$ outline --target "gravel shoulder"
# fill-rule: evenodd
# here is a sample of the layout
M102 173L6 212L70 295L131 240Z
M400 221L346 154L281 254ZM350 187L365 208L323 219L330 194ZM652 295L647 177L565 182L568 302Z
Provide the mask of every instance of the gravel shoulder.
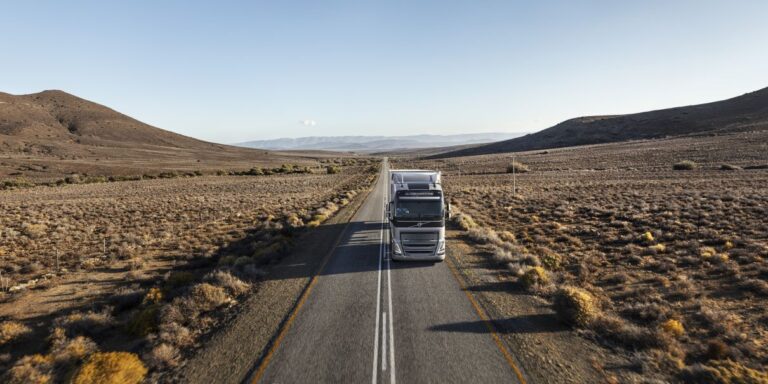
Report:
M454 230L446 230L448 261L454 266L467 289L479 303L490 317L498 333L506 343L531 382L540 383L586 383L615 382L616 378L610 367L626 367L628 362L580 336L575 332L560 324L549 304L544 300L512 287L513 283L502 279L497 270L488 265L488 258L482 256L481 251L464 241L461 231Z
M297 246L292 253L270 269L267 278L260 282L255 293L244 302L237 314L212 335L188 360L169 381L188 383L239 383L244 381L264 357L278 332L294 308L310 281L333 249L337 240L342 234L355 213L367 198L368 190L322 225L306 234L296 242Z

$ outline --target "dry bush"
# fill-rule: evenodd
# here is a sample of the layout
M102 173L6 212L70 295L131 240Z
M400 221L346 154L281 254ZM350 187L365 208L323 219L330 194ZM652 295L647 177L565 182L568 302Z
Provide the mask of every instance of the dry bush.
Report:
M565 286L557 290L553 298L553 306L558 316L563 322L583 327L586 326L600 314L600 310L594 297L587 291L577 287Z
M538 286L542 286L549 283L549 276L547 272L544 268L536 266L528 269L520 278L520 282L528 289Z
M49 356L55 366L55 371L59 372L58 376L61 377L71 373L74 367L79 364L90 355L98 351L98 347L90 338L79 336L73 339L65 339L59 340L53 343Z
M530 171L530 168L526 165L522 163L516 161L512 161L506 168L506 172L509 173L525 173Z
M705 384L764 384L768 383L768 373L745 366L743 364L729 360L713 360L703 364L696 364L690 367L686 367L681 373L681 377L686 383Z
M470 228L467 232L467 236L472 240L478 243L483 244L499 244L502 242L498 235L494 230L477 226Z
M720 166L720 170L731 171L741 170L742 168L738 166L730 164L723 164Z
M185 347L191 346L194 342L194 337L191 331L187 328L175 322L162 321L160 326L159 339L174 346Z
M165 343L163 343L156 346L146 355L145 359L150 367L160 370L167 368L172 368L177 366L180 361L180 354L178 348L172 345Z
M466 231L471 229L477 227L476 222L470 216L463 213L456 213L452 218L455 224L460 228Z
M636 349L660 348L670 344L671 339L661 332L632 324L617 316L602 314L596 317L590 322L589 327L598 335L628 348Z
M8 371L3 378L4 382L11 384L45 384L53 382L53 362L49 356L37 354L21 357Z
M696 168L697 166L695 162L688 160L684 160L673 164L673 170L692 170Z
M69 337L73 337L79 335L98 336L114 326L117 323L107 308L99 312L92 311L86 312L74 312L70 314L56 318L53 323L54 327L63 329Z
M223 288L206 283L201 283L194 286L190 292L190 297L201 311L211 311L225 304L229 299L229 298Z
M126 352L99 352L90 356L78 371L72 382L75 384L138 384L143 380L147 372L146 368L139 358L134 354Z
M126 331L134 336L143 337L148 335L156 331L158 326L158 320L160 309L157 304L152 304L150 305L135 312L135 313L128 322L126 326Z
M205 278L206 281L214 285L224 288L233 296L238 296L247 293L250 289L250 285L237 278L227 271L218 270L208 274Z
M15 321L5 321L0 324L0 346L14 342L32 333L32 329L22 323Z

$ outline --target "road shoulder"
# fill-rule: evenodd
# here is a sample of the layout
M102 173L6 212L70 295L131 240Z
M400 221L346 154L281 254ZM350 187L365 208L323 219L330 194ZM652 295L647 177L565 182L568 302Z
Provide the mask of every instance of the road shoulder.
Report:
M358 209L365 203L371 190L370 186L365 192L319 227L303 235L296 243L298 244L292 252L269 270L266 278L258 284L256 292L243 303L239 312L218 330L212 334L177 373L173 381L188 383L240 383L252 374L253 370L264 357L284 323L286 322L312 278L318 271Z
M559 324L548 303L543 299L517 291L508 285L512 283L500 279L497 271L487 267L487 257L482 256L482 251L463 240L462 232L454 230L446 230L448 257L447 261L458 271L458 277L491 320L496 330L531 382L552 383L588 383L607 382L607 377L594 362L606 360L606 351ZM622 365L627 363L617 359L610 364Z

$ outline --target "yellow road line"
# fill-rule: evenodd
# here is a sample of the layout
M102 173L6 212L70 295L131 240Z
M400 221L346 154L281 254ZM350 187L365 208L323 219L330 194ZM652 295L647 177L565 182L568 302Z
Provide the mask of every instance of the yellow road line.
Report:
M472 305L474 309L485 325L509 366L512 368L521 384L526 384L526 381L521 371L515 362L511 354L505 346L485 311L480 306L469 291L465 287L463 280L460 276L458 271L448 257L445 261L462 290Z
M357 213L367 201L368 193L359 206L358 206L347 221L343 230L329 252L325 257L322 264L305 289L291 314L281 329L277 337L260 364L251 381L252 384L258 383L267 368L274 353L280 345L283 339L292 325L297 315L303 306L317 281L318 276L322 274L323 270L343 238L347 232L350 223ZM376 188L372 188L368 192L372 192Z

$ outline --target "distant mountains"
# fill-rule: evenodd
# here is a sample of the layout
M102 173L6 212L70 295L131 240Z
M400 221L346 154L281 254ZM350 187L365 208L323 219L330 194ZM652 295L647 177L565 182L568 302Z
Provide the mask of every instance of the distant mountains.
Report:
M448 151L430 156L434 158L439 158L524 151L642 139L659 138L695 134L716 134L740 131L763 130L768 129L768 87L760 90L722 101L625 115L579 117L565 121L542 131L506 141Z
M321 136L251 141L237 144L238 146L272 150L321 150L367 152L376 152L424 148L446 147L460 145L489 143L521 136L521 134L507 133L476 133L472 134L438 135L377 136Z

